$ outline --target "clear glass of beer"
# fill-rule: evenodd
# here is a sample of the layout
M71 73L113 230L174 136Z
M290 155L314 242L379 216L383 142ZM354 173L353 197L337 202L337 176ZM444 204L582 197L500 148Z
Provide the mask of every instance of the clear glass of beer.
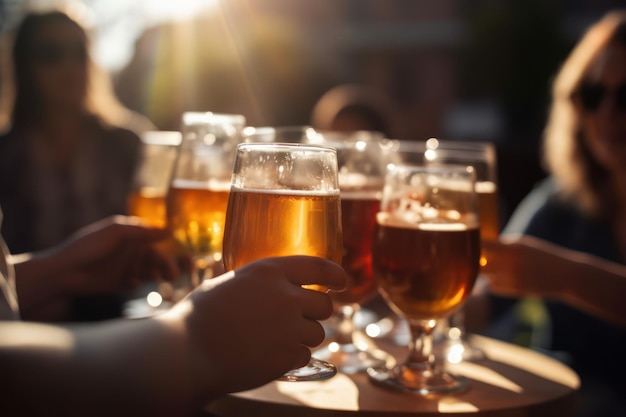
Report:
M166 209L165 200L174 163L177 153L177 148L181 142L181 133L177 131L148 131L141 134L142 150L140 162L134 178L133 188L128 199L128 210L130 215L139 217L149 225L159 227L166 227Z
M433 353L432 335L439 319L447 317L459 308L472 291L479 270L480 252L479 214L473 167L463 166L442 166L438 167L399 165L390 168L387 174L374 236L373 253L373 267L379 290L390 308L408 321L411 334L408 357L405 362L390 368L369 368L368 373L372 382L383 387L425 395L449 393L463 389L467 384L467 380L452 375L443 369Z
M337 172L337 158L335 149L325 147L300 144L272 143L245 143L238 145L227 211L223 250L223 259L226 270L233 270L253 261L268 257L296 255L306 255L326 258L340 264L342 256L342 239L340 199ZM290 371L281 379L289 381L305 381L326 379L336 375L336 367L328 362L312 358L307 366ZM323 292L328 289L315 285L305 287Z
M177 131L146 131L141 136L142 144L140 160L134 177L133 186L127 200L128 214L140 218L147 226L166 228L166 205L165 201L172 169L181 140L181 133ZM135 318L149 316L155 314L160 310L170 306L168 298L169 291L162 291L163 288L169 288L169 283L143 283L131 296L124 309L125 316ZM186 256L172 238L155 243L156 247L163 255L171 257L176 263Z
M499 205L496 150L494 143L486 142L439 140L435 138L430 138L425 142L424 163L430 165L437 165L448 164L473 166L476 174L476 188L479 204L480 227L481 239L486 240L497 240L500 229ZM483 351L469 342L465 328L466 315L464 309L461 309L440 324L442 338L438 343L438 347L449 361L457 363L463 360L474 361L484 359L485 355ZM485 266L489 260L481 253L480 265ZM486 282L479 277L479 283Z
M230 182L237 144L241 141L241 133L245 125L245 119L243 115L194 112L185 112L182 118L182 140L173 170L166 200L167 223L175 239L194 260L194 272L188 285L179 285L181 296L205 278L209 278L221 268L223 231L230 186Z

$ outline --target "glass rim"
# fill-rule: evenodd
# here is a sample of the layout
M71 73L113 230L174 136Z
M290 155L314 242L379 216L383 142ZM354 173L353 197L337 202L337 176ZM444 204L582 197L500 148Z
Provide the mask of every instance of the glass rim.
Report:
M475 180L476 170L472 165L456 164L427 165L403 163L398 164L388 164L387 167L388 172L398 172L423 173L437 173L448 172L460 174L470 174Z
M249 150L257 150L262 151L271 149L284 150L292 149L302 151L329 152L336 155L337 151L333 147L315 144L294 143L282 142L253 142L251 143L239 143L237 146L237 151L246 149Z
M184 126L191 126L201 124L207 124L212 125L226 122L227 123L240 124L244 126L246 122L245 116L241 114L231 113L220 113L196 111L185 111L182 115L182 121Z
M142 142L147 145L172 146L178 146L182 141L182 133L179 131L173 131L149 130L143 132L140 136Z

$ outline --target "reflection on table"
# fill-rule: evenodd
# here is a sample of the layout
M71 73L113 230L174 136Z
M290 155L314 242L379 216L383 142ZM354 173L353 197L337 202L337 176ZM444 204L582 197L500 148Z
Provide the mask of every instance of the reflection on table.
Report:
M472 341L489 355L487 360L450 365L450 370L469 379L469 388L464 392L451 396L428 398L386 390L372 385L365 374L348 375L340 374L328 381L291 383L287 382L273 382L256 389L227 396L207 406L207 412L223 417L236 416L270 416L274 417L287 416L307 417L312 416L344 416L353 415L384 416L435 415L439 414L456 415L466 414L498 416L558 416L569 415L574 406L575 394L581 384L575 372L561 363L545 355L517 346L484 337L472 336ZM388 351L401 361L406 350L395 346L382 346L378 346Z

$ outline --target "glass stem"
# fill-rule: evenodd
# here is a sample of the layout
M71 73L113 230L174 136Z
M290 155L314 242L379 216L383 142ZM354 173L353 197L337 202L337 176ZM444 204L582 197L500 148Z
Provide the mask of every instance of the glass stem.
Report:
M450 317L449 322L449 327L454 327L458 329L461 336L465 334L465 312L463 308L461 308Z
M347 304L341 306L339 311L340 319L337 328L337 333L335 337L335 342L342 346L345 345L353 345L353 333L355 328L354 321L354 317L359 308L358 304Z
M435 360L433 349L432 335L436 324L436 320L429 320L427 321L409 321L409 325L412 337L409 346L409 356L404 365L421 373L430 371L434 374Z
M192 273L191 280L191 287L194 288L200 284L203 280L212 276L212 269L208 262L202 258L196 260Z

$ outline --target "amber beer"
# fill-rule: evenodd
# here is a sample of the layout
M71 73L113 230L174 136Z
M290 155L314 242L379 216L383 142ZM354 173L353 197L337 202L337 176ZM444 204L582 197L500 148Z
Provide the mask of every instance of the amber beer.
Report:
M445 317L459 306L471 293L479 268L480 246L480 235L478 226L472 226L461 223L433 223L412 225L392 219L388 213L379 213L375 232L373 258L374 271L383 295L395 311L409 319L426 320Z
M135 190L131 193L128 199L128 210L129 214L139 217L150 226L161 227L166 227L166 212L165 197L166 191L160 188L144 187Z
M496 239L499 234L499 208L497 190L496 184L490 181L486 181L482 182L477 182L475 187L478 197L481 234L482 238Z
M220 261L226 209L228 203L230 182L201 182L185 180L174 180L168 193L167 202L167 211L168 225L177 241L183 245L196 260L203 259L207 262Z
M343 254L342 265L348 276L348 283L346 291L332 293L333 298L340 304L362 303L376 292L376 282L373 275L372 266L372 242L376 220L376 214L380 209L380 193L379 189L371 190L341 190L341 204L344 253Z
M495 183L491 181L480 181L482 182L477 182L475 188L478 196L479 214L481 239L496 240L499 235L499 209L497 187ZM487 264L487 260L485 256L481 256L480 264L484 266Z
M251 190L232 187L230 196L224 243L224 265L227 270L235 269L253 261L266 257L296 255L307 255L325 258L340 264L342 255L342 244L341 221L339 194L288 190L283 191L269 190ZM314 286L320 290L325 290L318 286Z

